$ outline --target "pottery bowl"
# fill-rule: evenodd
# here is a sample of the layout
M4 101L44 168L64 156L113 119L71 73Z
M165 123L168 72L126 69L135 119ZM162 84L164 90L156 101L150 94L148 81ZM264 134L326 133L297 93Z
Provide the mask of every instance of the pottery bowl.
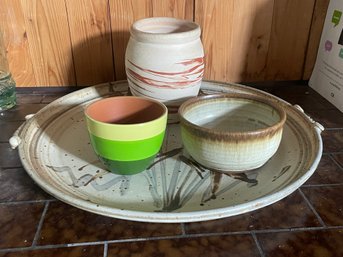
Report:
M223 94L219 95L210 95L198 97L190 99L183 103L179 109L182 141L186 150L195 161L210 169L223 172L241 172L258 168L267 162L276 152L279 146L282 136L283 126L286 120L286 112L275 102L273 102L264 97L241 94Z
M167 109L165 105L157 101L141 97L127 96L113 97L102 99L90 104L85 110L88 131L90 136L91 143L95 152L99 158L111 172L118 174L127 175L138 173L146 169L153 161L160 149L163 141L166 128L167 118Z

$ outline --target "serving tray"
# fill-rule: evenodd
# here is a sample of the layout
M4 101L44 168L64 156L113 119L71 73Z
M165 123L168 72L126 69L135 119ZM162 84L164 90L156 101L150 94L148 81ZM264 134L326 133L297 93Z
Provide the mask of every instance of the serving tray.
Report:
M69 204L81 209L106 216L136 221L169 223L178 222L191 222L216 219L245 213L271 204L289 195L305 182L314 173L322 154L321 126L303 113L300 107L291 105L281 99L259 90L240 85L226 84L204 81L201 87L201 94L212 94L230 92L261 95L269 98L283 106L288 114L280 147L275 155L261 168L240 174L224 174L205 169L193 161L182 147L175 108L170 109L171 113L164 144L154 163L144 172L131 176L123 176L110 173L99 162L90 145L83 112L86 106L99 98L129 94L127 82L121 81L87 88L74 92L56 100L41 110L21 126L11 141L21 141L18 147L22 163L27 172L38 185L55 197Z

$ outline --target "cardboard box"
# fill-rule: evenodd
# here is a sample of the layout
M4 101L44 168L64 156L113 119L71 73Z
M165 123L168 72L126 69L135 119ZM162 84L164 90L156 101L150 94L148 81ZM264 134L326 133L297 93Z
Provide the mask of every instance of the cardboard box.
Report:
M319 47L316 62L309 83L310 86L343 112L343 14L343 0L331 0L327 12Z

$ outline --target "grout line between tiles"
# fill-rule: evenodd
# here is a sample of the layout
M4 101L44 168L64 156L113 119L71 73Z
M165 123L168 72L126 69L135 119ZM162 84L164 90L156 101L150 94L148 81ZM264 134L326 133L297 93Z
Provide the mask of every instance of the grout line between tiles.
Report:
M251 232L254 232L256 234L274 233L291 232L308 231L325 230L329 229L327 228L329 227L318 226L320 227L308 227L292 228L278 229L256 230ZM338 227L333 227L330 229L336 228Z
M183 223L179 224L181 225L181 229L182 235L186 235L185 224Z
M4 168L0 167L0 171L3 172L13 172L13 170L18 170L18 168L13 167L15 168L10 167L12 168ZM22 166L21 169L24 169ZM0 143L4 143L2 142L0 141ZM7 142L9 141L5 142L5 143L9 143Z
M342 186L343 184L343 183L336 183L332 184L309 184L303 185L300 187L304 188L317 187L329 187Z
M0 206L9 205L19 205L24 204L41 203L47 203L59 201L56 199L43 199L41 200L34 200L22 201L6 202L0 202Z
M343 170L343 166L341 166L341 164L337 161L336 160L332 155L331 153L329 156L329 158L342 170Z
M107 257L108 253L108 244L106 241L104 244L104 250L103 257Z
M109 240L101 242L91 242L92 246L94 244L101 244L105 243L109 244L116 243L122 243L141 242L148 241L167 240L178 239L193 238L207 236L217 236L217 234L204 235L202 234L195 234L193 235L185 235L165 236L156 237L144 238L131 238L125 239ZM67 245L70 246L80 246L87 245L90 243L71 243Z
M320 223L323 227L327 227L326 225L320 216L311 203L299 187L298 190L301 195L307 204L315 215L316 216Z
M255 233L253 231L251 234L256 245L256 246L258 249L260 256L261 257L265 257L265 255L259 242Z
M17 166L13 165L15 166L0 166L0 168L5 169L16 169L23 168L23 166L21 165ZM4 142L0 142L0 144L4 144L9 144L9 142L5 142L5 143Z
M325 128L326 131L336 131L343 130L343 128L339 127L335 128Z
M339 226L327 226L327 229L343 229L343 225Z
M339 154L343 154L343 151L336 151L334 152L326 151L322 153L325 154L333 154L331 155Z
M267 230L253 231L253 233L258 234L264 234L283 233L287 233L304 232L319 231L338 230L342 230L343 228L343 226L328 226L324 227L317 227L299 228L284 229L278 230Z
M186 235L166 236L146 238L135 238L127 239L109 240L94 242L85 242L64 244L48 245L40 245L27 247L13 248L6 248L0 249L0 253L5 252L12 252L32 250L37 250L59 248L75 247L82 246L103 245L107 245L108 250L108 244L117 243L126 243L147 241L151 241L173 239L195 238L204 237L222 236L239 235L247 235L267 233L293 232L306 231L330 230L337 229L343 229L343 226L329 226L327 227L316 227L300 228L278 229L246 231L229 232L219 233L213 233L191 234Z
M36 250L53 249L63 248L67 248L69 246L65 244L63 245L55 245L37 246L33 247L33 246L28 247L10 248L6 248L0 249L0 253L6 252L4 253L15 252L23 251Z
M42 226L49 206L49 202L46 202L38 225L37 228L32 244L32 246L36 246L36 245L38 241Z
M49 104L52 102L50 101L45 101L45 100L47 96L48 95L42 95L42 97L40 103L43 104Z
M23 99L17 98L18 102L17 100L17 106L28 104L41 104L42 102L43 95L35 95L39 97L39 99L34 100L30 99L30 102L26 102L27 100L26 101ZM28 98L32 96L33 95L31 95L27 97ZM26 97L26 96L25 94L25 99ZM20 96L19 94L18 96Z

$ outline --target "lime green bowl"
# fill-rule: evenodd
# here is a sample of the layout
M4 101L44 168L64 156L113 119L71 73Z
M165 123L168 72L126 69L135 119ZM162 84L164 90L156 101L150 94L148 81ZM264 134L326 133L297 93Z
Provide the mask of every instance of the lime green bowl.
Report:
M110 171L117 174L126 175L135 174L145 170L154 160L162 145L166 128L168 112L166 106L159 102L151 99L141 97L129 96L121 96L102 99L90 104L85 111L87 126L93 148L99 158Z

